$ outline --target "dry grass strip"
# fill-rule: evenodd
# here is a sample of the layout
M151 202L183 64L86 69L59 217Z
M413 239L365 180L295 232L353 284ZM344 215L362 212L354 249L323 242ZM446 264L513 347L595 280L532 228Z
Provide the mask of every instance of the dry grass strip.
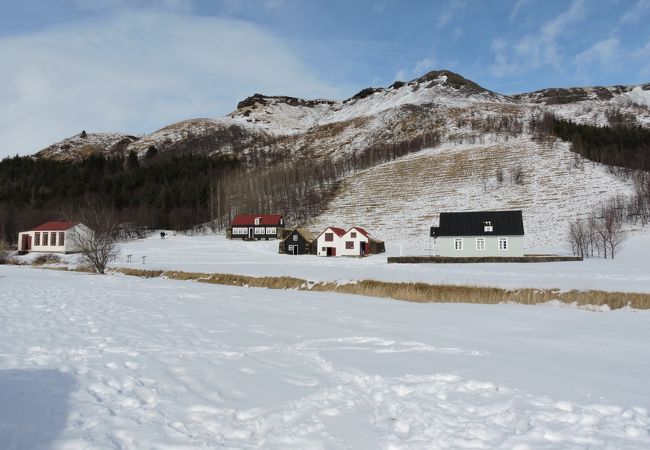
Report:
M557 289L519 289L513 290L491 287L447 285L437 285L422 283L405 283L365 280L344 284L329 282L312 282L302 279L290 277L256 277L243 275L135 269L125 268L116 268L111 271L127 275L149 278L162 277L177 280L185 280L231 286L241 286L277 289L294 289L298 290L342 293L407 301L421 303L461 303L496 304L509 302L527 305L540 304L555 300L568 304L603 306L607 305L610 309L617 309L629 306L638 309L650 309L650 294L643 293L612 292L591 290L585 291L574 290L561 292Z

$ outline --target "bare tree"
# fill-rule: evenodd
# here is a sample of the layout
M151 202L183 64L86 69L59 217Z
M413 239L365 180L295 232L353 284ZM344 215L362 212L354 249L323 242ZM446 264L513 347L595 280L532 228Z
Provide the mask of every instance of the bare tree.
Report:
M504 172L502 168L497 168L496 171L496 179L500 187L503 183L504 179Z
M626 234L623 229L622 224L621 208L619 207L618 202L612 202L605 206L602 211L602 225L601 223L602 234L604 237L603 242L604 246L608 249L611 257L613 260L617 250L624 241L626 237ZM606 257L607 249L605 252L605 257Z
M588 257L589 243L590 234L589 229L589 224L579 219L569 223L569 228L567 238L572 250L572 253L577 256L584 257Z
M519 164L514 170L511 176L512 180L513 183L517 185L523 185L524 183L524 177L525 173L523 167Z
M77 220L83 224L74 228L71 237L73 242L81 254L82 260L89 265L99 274L104 274L107 266L110 261L114 260L119 251L117 243L117 237L119 232L118 224L113 211L109 208L98 206L92 206L84 209L76 214Z

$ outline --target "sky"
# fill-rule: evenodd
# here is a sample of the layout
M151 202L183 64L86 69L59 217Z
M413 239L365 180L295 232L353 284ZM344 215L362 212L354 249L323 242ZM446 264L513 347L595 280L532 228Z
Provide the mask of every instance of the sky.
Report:
M408 81L431 70L450 69L491 90L509 95L550 87L650 83L650 0L236 0L0 0L0 156L29 154L80 131L147 134L175 121L199 117L218 117L234 110L239 101L255 93L312 98L348 98L367 86L387 86L397 79Z

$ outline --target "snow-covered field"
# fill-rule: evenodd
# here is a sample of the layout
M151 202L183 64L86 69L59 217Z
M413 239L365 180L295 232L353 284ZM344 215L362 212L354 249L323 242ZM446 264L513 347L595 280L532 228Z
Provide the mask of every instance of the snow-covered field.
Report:
M532 288L587 289L630 292L650 292L650 272L647 267L647 256L650 249L650 236L644 235L631 236L624 244L620 253L614 260L596 258L578 262L532 263L453 264L387 264L386 255L399 255L399 244L387 242L387 253L364 258L326 258L307 255L294 256L278 254L278 241L243 242L226 240L223 235L209 236L187 236L170 234L163 240L157 236L122 244L121 253L114 265L142 269L156 269L263 276L289 276L316 281L340 281L370 279L386 281L412 281L436 284L448 284L494 286L509 288ZM132 263L125 262L128 254L132 255ZM147 256L143 265L142 256ZM75 256L67 256L72 261Z
M29 267L0 266L0 449L60 449L297 448L301 449L456 448L650 448L650 345L650 312L626 310L595 312L551 306L420 304L323 293L227 287L171 280L39 270ZM155 262L154 245L173 247L175 240L144 241L139 244ZM185 247L209 238L174 238ZM224 267L226 246L212 249ZM186 249L197 253L197 244Z

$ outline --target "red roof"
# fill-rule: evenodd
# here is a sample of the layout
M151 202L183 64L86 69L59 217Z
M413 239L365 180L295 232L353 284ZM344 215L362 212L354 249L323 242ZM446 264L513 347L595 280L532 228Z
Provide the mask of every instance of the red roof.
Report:
M47 222L36 227L31 231L61 231L66 230L75 226L80 222L53 221L51 222Z
M340 237L344 235L345 234L345 230L341 228L335 227L329 227L317 236L319 237L329 230L331 230Z
M231 223L231 226L244 226L255 225L255 219L259 219L259 225L270 226L277 226L281 225L282 215L278 214L262 214L258 215L244 214L239 215L235 216Z
M347 232L354 230L356 230L366 237L369 237L369 233L364 229L359 227L354 226L356 227L349 228L351 229Z

